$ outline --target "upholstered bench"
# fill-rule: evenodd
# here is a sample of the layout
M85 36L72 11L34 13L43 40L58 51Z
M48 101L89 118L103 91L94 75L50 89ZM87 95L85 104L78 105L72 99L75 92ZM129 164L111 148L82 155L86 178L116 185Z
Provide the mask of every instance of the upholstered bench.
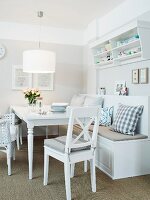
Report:
M119 103L126 105L133 106L138 106L140 105L145 106L143 112L138 122L136 129L135 135L129 135L115 132L110 130L109 127L99 126L99 130L97 142L96 159L96 166L113 179L117 179L136 176L150 174L150 158L149 154L150 150L150 128L149 124L150 102L150 97L146 96L125 96L107 95L103 95L103 108L113 106L114 109L113 114L113 120L116 115ZM75 134L82 130L75 125L74 130ZM91 95L87 94L86 96L91 96L93 97L98 95ZM92 125L91 128L92 130Z

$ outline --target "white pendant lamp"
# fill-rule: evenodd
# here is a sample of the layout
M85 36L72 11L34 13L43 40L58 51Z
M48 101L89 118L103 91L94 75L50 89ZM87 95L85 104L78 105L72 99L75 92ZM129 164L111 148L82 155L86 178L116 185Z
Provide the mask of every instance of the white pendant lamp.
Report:
M27 50L23 52L23 72L34 73L54 73L55 71L56 60L56 56L55 52L40 49L40 40L39 42L39 49L33 50ZM38 17L43 17L43 12L41 11L38 12Z
M50 51L44 50L38 49L40 50L28 50L23 52L23 70L24 72L33 73L54 73L55 71L55 53Z

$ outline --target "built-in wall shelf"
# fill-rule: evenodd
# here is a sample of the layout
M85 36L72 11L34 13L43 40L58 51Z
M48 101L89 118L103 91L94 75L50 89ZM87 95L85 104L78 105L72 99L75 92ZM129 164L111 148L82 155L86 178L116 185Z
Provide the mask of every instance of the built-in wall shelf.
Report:
M121 61L131 59L138 57L141 57L142 53L143 52L140 52L132 54L119 57L114 59L114 61Z
M107 54L111 52L110 50L107 51L106 49L106 51L98 53L94 55L95 57L99 56L103 56L102 57L107 55Z
M120 46L118 46L112 49L112 51L117 50L124 50L128 48L132 48L136 46L140 46L140 39L136 39L132 41Z
M100 39L91 44L90 47L92 51L94 63L94 66L98 69L104 68L121 65L126 63L126 64L141 60L150 59L150 24L149 22L141 21L135 21L130 24L120 28L118 30L108 34L108 38L106 34L105 38Z
M111 61L105 61L100 63L96 63L95 66L95 67L102 66L106 65L113 64L113 60L109 60Z

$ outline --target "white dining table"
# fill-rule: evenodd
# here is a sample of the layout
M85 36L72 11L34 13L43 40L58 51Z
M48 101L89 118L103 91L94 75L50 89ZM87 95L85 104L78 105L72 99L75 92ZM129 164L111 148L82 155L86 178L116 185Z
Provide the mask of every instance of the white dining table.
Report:
M28 141L27 139L28 145L28 156L29 174L29 179L32 179L33 177L33 156L34 138L34 127L36 126L40 126L57 125L64 125L68 124L69 117L69 113L68 111L64 112L51 112L50 110L50 106L45 106L44 110L47 110L47 113L43 115L35 112L30 112L28 107L24 106L10 106L10 112L12 112L25 122L26 122L28 131L28 137L27 135Z

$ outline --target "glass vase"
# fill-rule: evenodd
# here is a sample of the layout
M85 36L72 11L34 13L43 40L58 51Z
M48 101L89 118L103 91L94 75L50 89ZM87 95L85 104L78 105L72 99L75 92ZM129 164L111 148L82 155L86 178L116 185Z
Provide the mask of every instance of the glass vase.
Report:
M29 112L36 112L36 103L29 103L28 106Z

